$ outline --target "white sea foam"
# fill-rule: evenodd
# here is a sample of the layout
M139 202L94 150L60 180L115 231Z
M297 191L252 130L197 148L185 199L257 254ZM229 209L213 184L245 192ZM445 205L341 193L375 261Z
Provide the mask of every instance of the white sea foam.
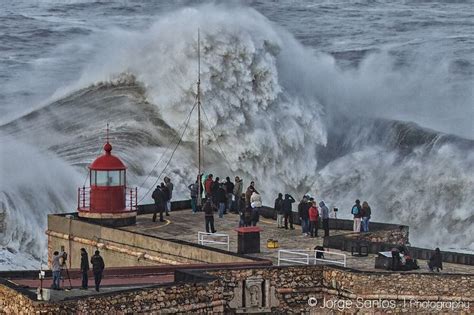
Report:
M125 72L132 74L145 86L148 100L153 103L172 132L177 132L195 101L197 70L197 28L201 30L201 81L203 106L210 122L204 117L205 171L222 176L240 174L247 181L254 178L268 205L278 192L292 192L297 197L307 191L344 211L357 198L369 200L374 210L374 219L410 224L415 245L449 245L474 250L474 235L463 236L462 230L470 231L473 218L473 155L448 145L429 152L423 146L406 156L382 143L363 146L340 157L334 156L331 162L318 171L317 153L327 144L329 129L346 127L327 125L330 116L344 114L398 118L409 113L390 109L399 103L415 112L417 103L423 109L415 116L420 119L428 105L444 95L441 86L447 75L443 69L433 72L423 65L411 72L392 69L393 61L386 52L370 55L357 70L340 70L331 56L314 53L300 44L288 33L252 9L208 5L195 8L187 8L161 17L148 29L137 31L110 29L69 44L72 48L86 46L89 60L75 83L59 87L50 99L60 99L70 93L101 81L108 81L117 74ZM70 133L62 138L36 139L31 147L8 140L8 145L2 147L2 177L14 179L9 182L2 181L2 201L7 213L7 232L2 238L2 244L39 256L46 250L44 232L47 213L74 210L76 187L82 185L83 178L66 162L53 155L52 142L71 144L103 129L104 118L101 114L90 118L87 132ZM194 177L193 144L198 127L194 116L183 145L178 150L166 173L172 177L176 185L175 199L188 197L187 185ZM114 145L119 155L132 167L129 179L132 185L141 183L166 145L165 136L160 146L137 144L138 138L129 149ZM144 110L125 99L124 104L108 105L113 116L107 117L119 134L123 128L139 137L144 133L156 137L157 125L145 119L137 123L129 112ZM79 154L80 146L62 158L74 165L90 162L96 151ZM345 139L345 143L361 143L368 134L354 134ZM163 161L140 192L147 191L157 179ZM54 115L51 119L68 122L71 114L64 110L60 116ZM455 101L463 107L470 94L468 90ZM35 129L39 135L49 135L40 123ZM417 81L425 77L429 79L422 84ZM34 179L44 179L38 186ZM148 194L143 202L152 201ZM221 154L218 142L226 154Z

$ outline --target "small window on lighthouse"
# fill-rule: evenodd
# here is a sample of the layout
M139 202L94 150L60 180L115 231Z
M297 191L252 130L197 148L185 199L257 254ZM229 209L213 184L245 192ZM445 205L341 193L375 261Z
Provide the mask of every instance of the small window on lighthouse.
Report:
M96 185L99 186L109 186L107 185L108 177L108 171L96 171Z
M93 185L100 186L116 186L125 185L120 183L121 177L121 171L117 170L118 171L94 171L95 175L94 177L94 174L92 174L92 181ZM95 178L95 182L94 183L94 178Z
M107 187L108 186L119 186L120 184L120 171L108 171Z

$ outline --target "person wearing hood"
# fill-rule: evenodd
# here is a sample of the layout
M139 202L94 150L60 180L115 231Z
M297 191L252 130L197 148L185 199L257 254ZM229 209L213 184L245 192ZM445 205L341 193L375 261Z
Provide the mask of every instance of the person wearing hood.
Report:
M324 230L324 235L325 237L329 236L329 210L324 201L322 201L319 203L320 209L321 215L320 215L322 219L322 226Z
M274 209L276 214L277 214L277 224L278 228L282 228L284 227L283 222L284 213L283 210L283 197L282 193L279 193L277 199L275 199Z
M293 225L293 221L292 204L293 202L294 204L295 200L291 195L287 194L285 194L285 198L283 202L283 209L285 220L285 229L288 229L288 221L290 224L290 229L294 229Z
M252 208L252 218L251 220L252 226L256 226L259 220L259 216L260 210L262 206L262 202L260 194L258 194L255 190L252 195L250 199L250 204Z
M436 247L435 252L430 258L428 264L430 271L434 271L436 269L437 272L440 272L440 268L441 270L443 269L442 264L442 256L439 248L437 248Z

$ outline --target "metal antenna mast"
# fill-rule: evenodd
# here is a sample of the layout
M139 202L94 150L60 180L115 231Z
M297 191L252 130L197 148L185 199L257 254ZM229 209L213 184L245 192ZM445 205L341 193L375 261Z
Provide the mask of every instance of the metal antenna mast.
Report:
M200 31L198 27L198 70L197 93L197 97L198 119L198 178L198 191L197 206L201 206L202 201L201 182L202 184L201 171L202 166L201 147L201 102L200 95L201 97L200 86Z

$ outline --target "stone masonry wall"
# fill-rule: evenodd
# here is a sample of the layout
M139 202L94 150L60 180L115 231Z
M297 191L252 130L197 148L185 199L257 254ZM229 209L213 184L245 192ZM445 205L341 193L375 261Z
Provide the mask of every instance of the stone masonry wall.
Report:
M260 309L251 307L246 309L246 312L251 312L259 310L263 312L271 310L272 313L287 313L303 311L307 309L308 305L307 303L309 296L316 296L321 297L323 266L314 266L308 267L292 266L280 267L249 269L241 269L212 271L206 272L219 278L218 282L223 289L223 295L228 305L227 309L245 308L239 297L239 287L242 287L242 282L251 279L255 280L260 279L269 281L266 285L269 289L266 294L273 295L270 297L266 297L267 301L266 306Z
M401 226L398 228L375 231L374 232L362 233L357 234L357 239L367 241L373 243L379 243L398 244L403 245L408 243L409 239L409 231L408 227Z
M31 314L37 312L50 312L54 314L85 313L89 314L166 313L194 313L232 314L237 312L308 313L356 312L361 311L359 302L371 312L405 312L414 313L455 312L474 313L474 275L466 274L456 274L365 272L329 266L288 266L280 267L241 268L200 271L176 271L182 274L179 278L187 282L177 282L171 285L167 285L116 292L66 300L58 302L38 302L31 299L20 289L15 290L11 288L12 284L0 283L0 313L15 314Z
M326 267L323 273L324 299L335 302L326 304L332 306L332 310L344 311L353 310L363 311L365 306L369 306L371 312L377 311L384 312L390 311L418 313L449 312L457 312L474 313L474 276L458 274L412 273L405 273L401 272L387 273L348 272L347 270ZM351 307L346 307L349 303Z
M33 314L37 312L56 314L71 314L75 313L84 314L121 314L144 313L180 313L189 314L210 313L219 314L224 312L224 305L222 289L216 286L215 282L196 284L181 284L163 287L147 288L91 296L84 298L55 302L40 302L34 301L3 285L0 285L0 314Z

